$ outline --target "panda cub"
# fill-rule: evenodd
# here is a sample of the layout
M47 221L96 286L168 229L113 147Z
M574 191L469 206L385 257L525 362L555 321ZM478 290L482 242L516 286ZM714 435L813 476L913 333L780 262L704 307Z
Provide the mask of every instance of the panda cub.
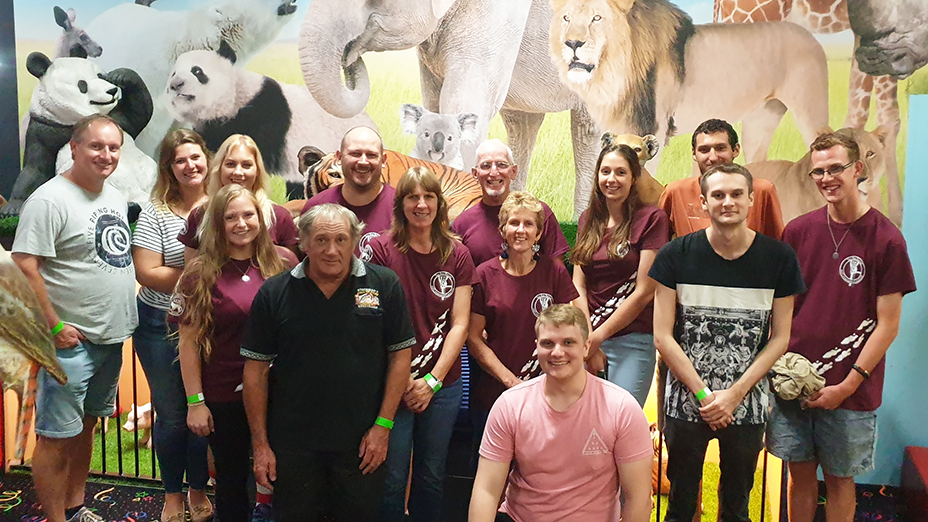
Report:
M305 145L312 145L326 151L336 150L344 133L356 126L363 125L376 128L366 112L348 119L337 118L323 110L305 87L280 83L271 78L236 67L236 54L226 42L222 41L218 51L195 50L178 56L166 87L170 112L179 123L190 125L203 137L208 147L214 151L232 134L247 134L254 139L260 150L268 173L281 176L286 180L288 194L302 198L303 178L299 170L299 152Z

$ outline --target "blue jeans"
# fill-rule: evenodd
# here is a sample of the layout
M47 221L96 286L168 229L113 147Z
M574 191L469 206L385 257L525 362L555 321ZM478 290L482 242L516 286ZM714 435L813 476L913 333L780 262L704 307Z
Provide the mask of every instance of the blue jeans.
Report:
M600 345L607 358L607 365L606 374L609 381L630 392L642 408L649 393L654 373L656 361L656 352L653 341L653 335L644 333L630 333L625 335L608 339Z
M179 363L176 337L169 337L169 332L175 332L177 327L166 322L166 312L150 306L138 300L139 324L133 336L133 344L148 381L156 417L153 429L153 441L166 493L177 493L182 491L185 470L191 489L204 490L208 480L207 457L207 438L197 436L189 430L186 423L187 409L185 393Z
M398 409L394 421L394 427L390 435L388 452L386 460L387 476L383 499L380 510L380 522L405 521L405 493L410 466L410 453L413 459L412 468L413 472L409 501L409 514L412 521L433 521L440 520L446 460L450 441L461 401L463 388L462 380L458 380L435 394L424 412L416 414L405 408Z

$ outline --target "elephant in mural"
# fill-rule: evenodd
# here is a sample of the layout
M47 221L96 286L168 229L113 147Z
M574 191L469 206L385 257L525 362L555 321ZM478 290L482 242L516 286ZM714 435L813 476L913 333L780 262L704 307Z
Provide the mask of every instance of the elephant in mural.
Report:
M379 2L336 0L313 0L308 9L300 37L300 62L306 84L321 106L336 117L351 117L365 108L370 94L370 80L362 57L363 53L417 48L420 68L420 80L424 107L430 111L448 114L471 112L479 116L477 144L486 137L490 120L497 112L501 114L516 161L522 167L513 188L525 188L534 143L546 113L570 110L572 137L577 180L573 210L577 214L586 207L599 141L599 131L588 115L582 101L561 83L547 52L548 29L552 12L549 0L386 0ZM473 164L475 146L462 149L465 168Z
M924 0L848 0L848 14L852 29L860 39L860 44L855 54L861 70L871 75L890 75L902 79L928 63L928 3Z

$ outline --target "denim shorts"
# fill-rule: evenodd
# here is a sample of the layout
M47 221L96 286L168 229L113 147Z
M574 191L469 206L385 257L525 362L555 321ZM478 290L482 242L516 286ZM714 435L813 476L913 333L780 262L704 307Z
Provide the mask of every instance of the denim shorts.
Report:
M36 433L42 436L59 439L75 437L83 431L84 417L110 417L115 411L115 400L122 362L122 343L98 345L83 339L76 347L69 349L57 349L57 357L68 377L68 383L62 386L43 369L39 372L36 402Z
M771 413L767 424L766 443L769 452L787 462L802 462L815 461L820 464L824 473L837 477L851 477L874 469L874 457L877 439L876 411L857 411L844 409L828 410L819 408L801 409L799 400L787 401L778 398L771 401Z

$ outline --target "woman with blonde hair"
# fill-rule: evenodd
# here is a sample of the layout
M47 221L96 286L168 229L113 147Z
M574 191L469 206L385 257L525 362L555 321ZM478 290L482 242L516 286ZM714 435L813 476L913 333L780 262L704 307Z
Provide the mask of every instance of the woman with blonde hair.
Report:
M295 267L296 259L290 251L273 245L259 200L242 185L232 184L222 188L210 199L203 217L201 241L197 256L189 263L179 281L171 303L171 320L178 323L180 364L188 407L187 424L195 434L208 437L214 457L216 472L216 506L223 522L250 521L251 509L248 503L247 482L249 475L250 434L241 392L242 375L245 362L239 351L252 300L263 282L271 276L283 271L287 264Z
M207 187L207 197L211 199L222 187L232 184L238 184L251 191L257 201L274 244L285 247L297 254L298 248L298 232L290 214L284 207L275 204L269 199L270 179L264 165L261 153L253 139L249 135L235 134L225 140L217 150L209 171ZM185 231L178 236L178 240L186 246L185 257L189 260L195 254L201 239L200 225L203 218L204 207L200 207L191 212Z
M141 286L137 299L140 323L133 335L133 345L148 381L155 412L153 440L165 490L165 500L161 515L162 522L181 522L186 519L183 490L185 472L189 483L188 501L192 522L203 522L212 516L212 506L205 493L208 478L207 463L207 440L191 432L186 425L186 404L177 353L176 327L166 321L173 290L184 268L184 246L176 239L192 209L205 201L209 154L202 138L193 130L179 129L169 133L161 143L156 183L150 200L141 211L133 237L133 258L137 280Z
M641 170L637 154L628 146L613 142L614 134L606 133L603 137L603 148L597 160L589 208L579 217L577 242L571 256L574 283L581 295L577 305L590 316L592 328L589 338L591 345L587 361L590 371L595 374L605 369L607 379L630 392L642 407L650 390L656 359L653 337L653 296L656 283L647 275L658 251L670 239L669 221L665 213L657 207L643 204L638 196L637 183L640 178Z
M480 364L471 366L471 415L473 419L475 450L479 445L490 408L502 392L541 373L535 350L535 322L539 313L552 304L571 303L578 295L566 267L547 256L538 254L545 213L540 201L528 192L513 191L508 196L499 211L499 229L503 242L503 253L482 263L477 269L477 282L474 287L467 344L470 355Z
M475 281L475 268L468 249L450 232L447 202L443 196L440 182L432 171L424 167L414 167L406 172L399 181L394 199L392 225L389 232L371 241L372 263L388 267L397 273L404 289L417 340L412 352L411 375L390 435L387 459L387 476L384 495L380 510L380 521L405 521L405 494L412 454L412 479L409 497L409 516L412 521L432 521L441 519L442 493L448 448L462 397L460 352L466 337L470 312L471 286Z

